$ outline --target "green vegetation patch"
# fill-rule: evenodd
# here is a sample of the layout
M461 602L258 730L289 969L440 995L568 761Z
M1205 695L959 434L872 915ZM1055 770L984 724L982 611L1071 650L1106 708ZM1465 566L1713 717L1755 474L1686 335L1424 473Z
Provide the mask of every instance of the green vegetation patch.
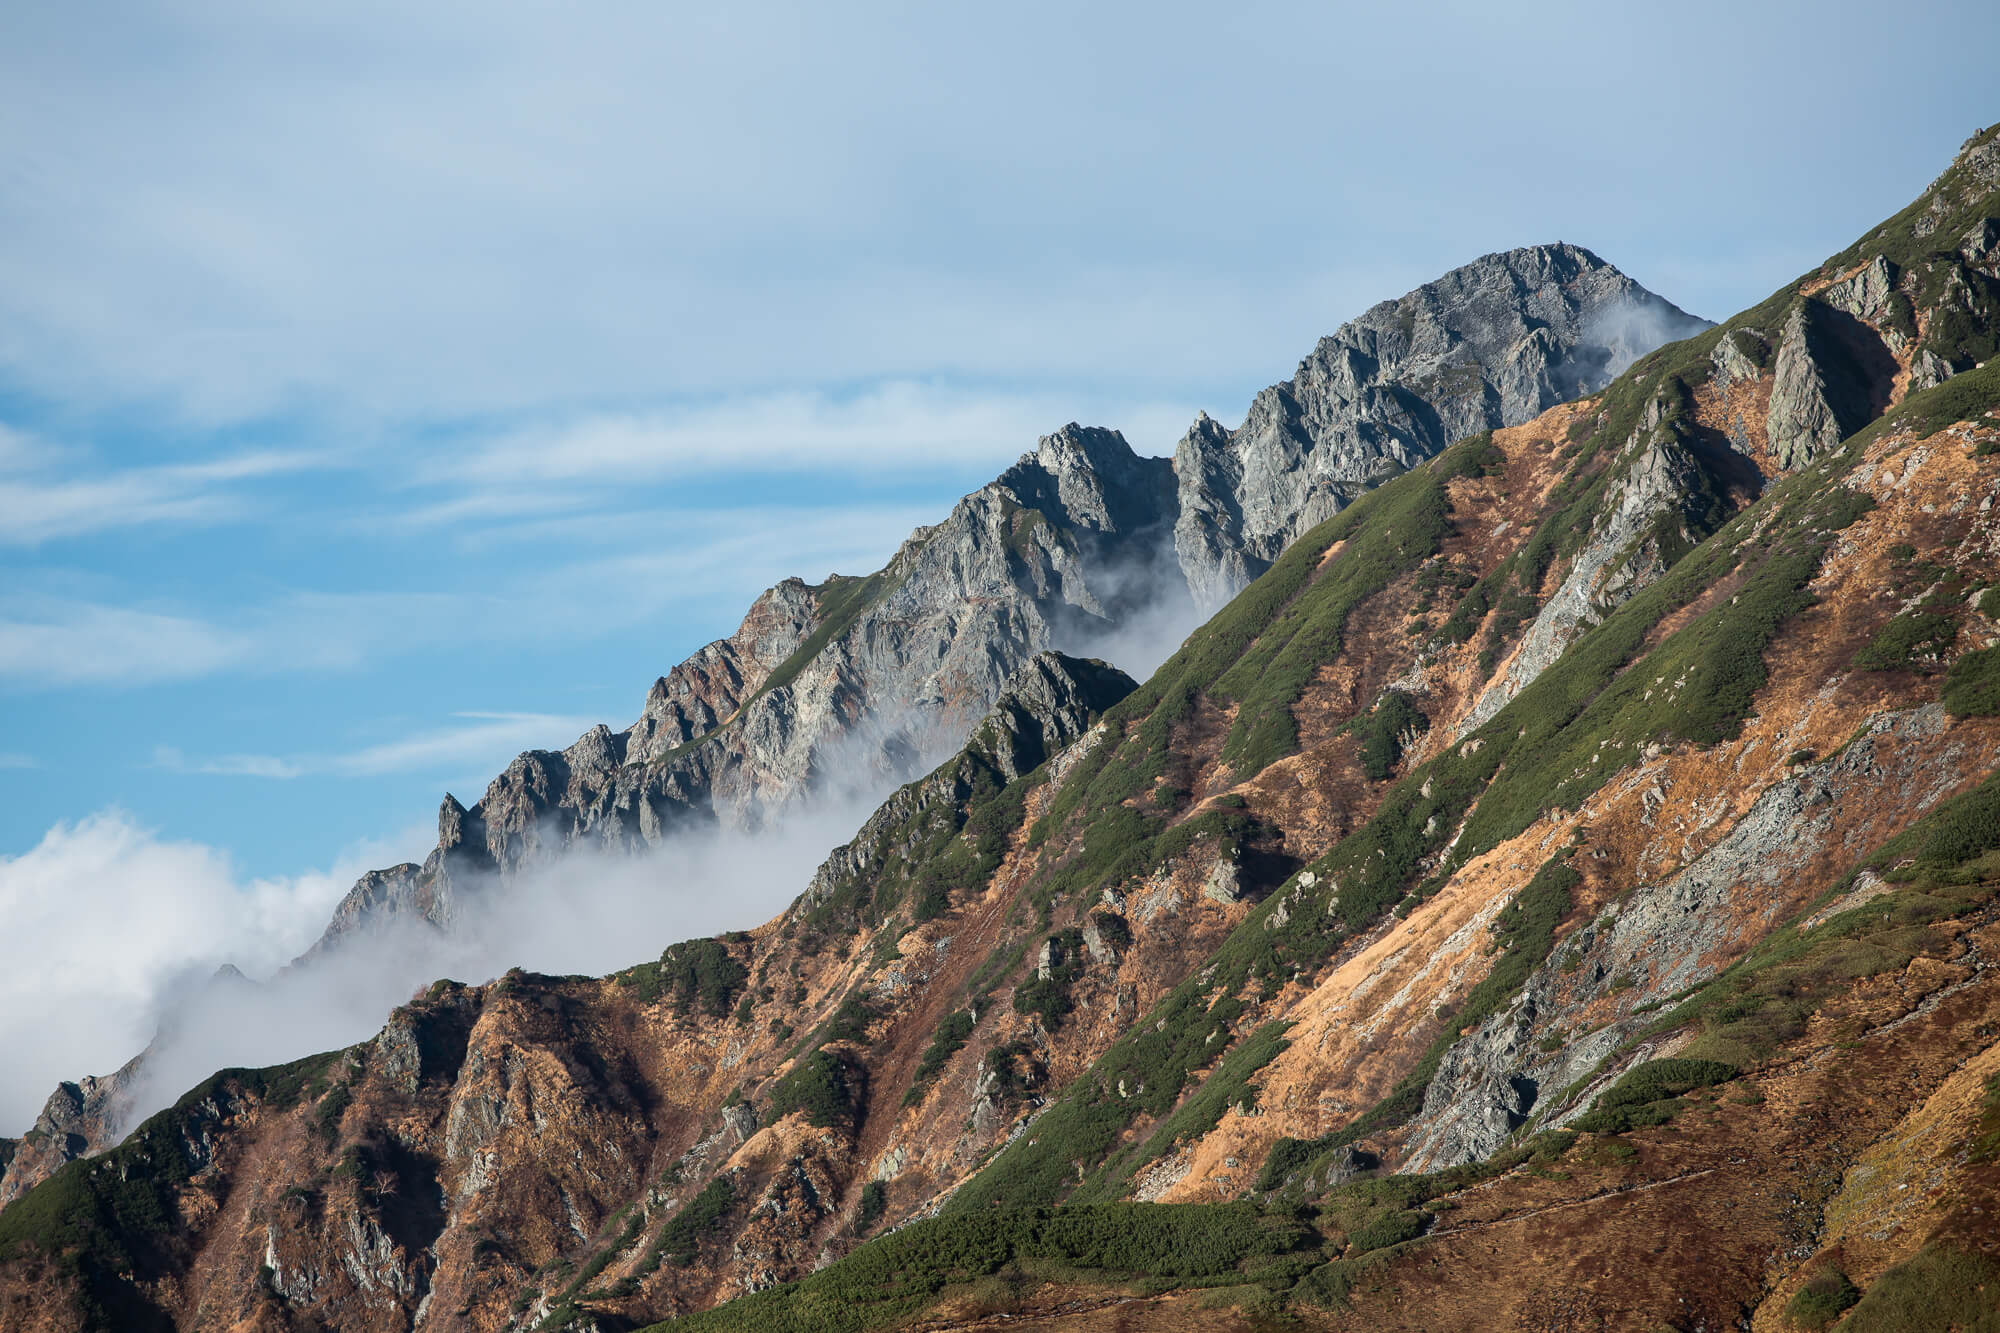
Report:
M1351 725L1360 741L1360 761L1364 774L1372 781L1383 781L1391 776L1403 753L1403 737L1407 734L1419 734L1429 729L1429 718L1416 707L1407 691L1388 690L1368 713Z
M734 1192L730 1177L725 1174L713 1178L667 1222L649 1248L648 1267L655 1265L662 1256L682 1267L694 1261L702 1237L711 1232L732 1203Z
M921 1057L904 1098L904 1106L913 1105L922 1100L926 1089L950 1060L967 1042L976 1024L974 1013L960 1009L948 1016L940 1026Z
M1011 1004L1018 1013L1037 1015L1045 1029L1052 1033L1059 1030L1073 1006L1071 987L1082 975L1085 967L1084 944L1081 930L1072 928L1050 936L1046 946L1054 955L1055 960L1045 971L1025 980L1015 988Z
M1718 1061L1686 1058L1669 1058L1647 1061L1626 1072L1611 1088L1599 1096L1592 1110L1573 1121L1571 1127L1580 1132L1621 1133L1637 1127L1664 1123L1685 1106L1680 1099L1692 1091L1727 1081L1739 1073L1735 1066Z
M864 1184L860 1194L855 1222L855 1233L864 1235L873 1228L885 1214L887 1206L887 1188L885 1183L879 1180L871 1180Z
M1829 1266L1816 1273L1802 1285L1787 1304L1786 1313L1791 1323L1799 1328L1817 1330L1825 1328L1859 1301L1861 1293L1841 1269Z
M1945 708L1957 718L2000 715L2000 646L1966 653L1953 663L1944 683L1941 697Z
M718 939L700 939L672 945L662 955L659 962L661 991L671 998L677 1013L701 1012L715 1018L729 1014L737 996L748 982L748 971Z
M1932 388L1915 393L1850 439L1849 446L1857 451L1882 436L1908 431L1922 439L1958 422L1979 421L2000 405L2000 358L1978 369L1965 371Z
M803 1112L808 1122L820 1128L853 1127L860 1121L866 1102L866 1069L844 1052L820 1048L801 1058L789 1072L772 1086L768 1119L771 1123L794 1111Z
M1891 619L1854 658L1855 667L1866 670L1902 670L1919 669L1940 659L1955 643L1959 633L1959 622L1954 616L1919 610L1900 614Z
M1312 1229L1290 1215L1273 1215L1246 1203L1206 1205L1111 1204L1050 1209L1006 1209L916 1222L865 1244L841 1260L797 1282L745 1297L676 1322L670 1327L695 1333L753 1330L757 1333L853 1333L892 1325L924 1309L949 1287L966 1284L1027 1261L1045 1261L1106 1276L1156 1279L1159 1287L1207 1285L1218 1279L1244 1280L1255 1263L1301 1251L1318 1240Z
M1839 1326L1843 1333L1929 1333L1947 1328L1958 1333L2000 1333L2000 1262L1933 1241L1874 1281Z

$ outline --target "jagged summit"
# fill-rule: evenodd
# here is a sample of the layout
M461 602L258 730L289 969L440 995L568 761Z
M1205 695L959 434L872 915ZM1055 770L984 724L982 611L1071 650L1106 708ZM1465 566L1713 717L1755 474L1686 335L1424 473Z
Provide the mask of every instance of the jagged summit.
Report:
M1635 354L1704 326L1581 247L1554 244L1484 256L1397 300L1383 302L1320 342L1292 379L1262 392L1235 433L1202 414L1171 460L1138 456L1119 431L1071 422L1046 436L993 482L963 499L943 522L918 529L880 572L811 585L792 578L761 595L735 634L705 647L653 684L638 722L621 732L599 726L565 751L522 754L464 814L441 818L440 852L460 851L465 865L506 875L579 840L613 847L651 843L687 819L748 828L824 788L836 771L879 792L945 754L992 703L1011 672L1049 646L1085 651L1140 616L1189 626L1269 564L1285 542L1376 484L1470 432L1525 420L1554 403L1599 386ZM330 939L386 911L449 919L452 860L435 855L420 868L395 868L363 882L337 912Z
M1394 300L1380 303L1318 343L1293 377L1258 393L1241 428L1231 433L1202 412L1175 449L1180 511L1175 532L1179 559L1194 597L1205 610L1221 605L1270 564L1290 541L1385 479L1477 431L1521 424L1556 404L1600 389L1641 354L1712 326L1648 291L1585 248L1559 243L1488 254Z

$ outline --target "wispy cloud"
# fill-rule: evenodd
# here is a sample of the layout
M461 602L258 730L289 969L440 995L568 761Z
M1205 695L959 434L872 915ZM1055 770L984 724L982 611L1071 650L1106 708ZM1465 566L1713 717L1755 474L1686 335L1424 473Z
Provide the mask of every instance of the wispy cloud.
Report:
M40 766L37 758L31 755L15 752L0 752L0 770L9 769L34 769Z
M155 747L152 766L175 772L212 776L289 780L308 776L361 777L456 770L484 764L497 767L524 750L564 748L599 720L579 716L526 712L465 712L452 713L456 724L343 753L284 756L236 753L192 758L175 747Z
M326 761L327 770L345 776L371 776L394 772L426 771L508 757L526 749L557 748L568 745L598 720L584 717L525 712L463 712L452 715L463 723L333 757Z
M475 477L487 485L616 480L625 483L684 475L755 470L884 470L975 461L1001 465L1079 413L1078 399L1054 394L994 393L938 384L889 382L849 396L801 391L731 398L681 410L598 415L512 431L472 451L471 459L437 460L428 479ZM1140 405L1136 412L1152 427L1161 420L1173 431L1193 417L1191 405ZM533 493L514 493L518 500L530 500Z
M50 541L142 525L208 523L239 517L248 510L248 499L234 485L329 466L329 456L294 450L231 454L197 461L132 468L108 468L86 451L52 447L16 430L0 430L0 544L32 548Z
M58 601L11 613L0 610L0 680L37 685L132 684L199 677L239 666L251 657L254 644L249 636L192 617L72 601Z
M190 760L178 747L160 746L155 748L152 763L154 767L180 773L284 780L304 776L308 770L299 764L272 756L249 754L227 754L204 759Z
M199 843L166 838L113 808L52 826L29 851L0 861L0 994L0 1132L19 1133L58 1080L111 1070L138 1052L151 1036L165 997L208 976L225 960L254 973L267 972L294 956L322 929L332 906L363 870L397 861L428 845L434 834L428 826L408 828L391 840L351 846L329 869L284 878L252 879L241 875L225 851Z
M539 564L477 586L368 592L284 591L259 604L212 612L178 607L122 606L108 599L30 591L0 597L0 684L34 686L130 686L232 673L261 675L352 670L444 644L482 643L512 637L526 623L544 634L601 632L608 627L632 624L693 600L746 607L756 593L785 576L867 571L879 566L914 527L939 515L916 504L826 509L774 506L688 511L625 510L537 519L454 538L466 550L491 542L578 552L583 558Z

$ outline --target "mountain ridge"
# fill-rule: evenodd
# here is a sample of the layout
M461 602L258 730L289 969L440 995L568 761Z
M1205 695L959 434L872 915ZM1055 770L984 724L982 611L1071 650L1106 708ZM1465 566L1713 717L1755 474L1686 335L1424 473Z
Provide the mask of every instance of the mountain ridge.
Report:
M2000 155L1989 130L1897 222L1721 327L1645 355L1599 395L1457 443L1308 529L1136 690L1109 690L1059 724L1068 746L1010 777L982 738L886 805L814 892L757 930L683 944L606 980L512 975L484 988L438 983L369 1042L287 1071L224 1073L102 1163L72 1163L0 1217L0 1290L73 1328L120 1300L165 1321L279 1327L626 1327L685 1314L694 1328L856 1328L923 1315L936 1327L1210 1321L1239 1328L1278 1308L1310 1328L1779 1324L1811 1288L1852 1289L1853 1323L1906 1291L1994 1292L2000 1266L1974 1220L1998 1186L1977 1147L1995 1021L2000 637L1990 575L2000 551L2000 370L1978 353L1996 329L1975 298L1993 263L1978 249L1908 250L1913 216L1972 244L2000 209L1981 166ZM1789 335L1794 312L1869 291L1878 259L1891 293L1854 315L1891 364ZM1785 433L1813 415L1813 388L1887 409L1838 441ZM1850 1164L1892 1183L1946 1171L1952 1189L1893 1207ZM1898 1145L1920 1126L1941 1146L1918 1165ZM159 1218L199 1230L200 1278L181 1240ZM1913 388L1927 355L1952 373Z

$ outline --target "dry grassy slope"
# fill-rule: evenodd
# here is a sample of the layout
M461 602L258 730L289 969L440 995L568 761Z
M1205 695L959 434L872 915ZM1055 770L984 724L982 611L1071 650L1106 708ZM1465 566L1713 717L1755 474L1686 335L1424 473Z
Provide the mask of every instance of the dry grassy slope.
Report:
M1311 1137L1339 1128L1388 1089L1439 1030L1436 1011L1449 1007L1484 976L1488 925L1556 847L1574 845L1585 876L1569 926L1588 924L1611 898L1700 861L1774 785L1808 768L1793 757L1831 755L1868 722L1914 711L1935 695L1936 678L1851 670L1851 659L1899 606L1889 549L1903 542L1919 546L1914 558L1977 575L2000 559L2000 528L1989 503L2000 490L2000 459L1974 456L1967 442L2000 437L1991 425L1923 441L1894 436L1878 444L1856 476L1878 507L1849 528L1810 588L1819 604L1788 623L1768 654L1772 678L1738 740L1711 748L1677 747L1633 765L1578 811L1558 812L1473 862L1405 919L1391 918L1309 990L1282 997L1258 1015L1292 1021L1291 1046L1266 1069L1256 1114L1227 1113L1215 1132L1185 1152L1187 1173L1159 1199L1179 1201L1232 1196L1245 1186L1241 1163L1260 1164L1278 1136ZM1880 737L1876 762L1851 774L1829 773L1817 799L1834 807L1828 827L1769 852L1783 870L1769 882L1745 883L1706 910L1697 955L1620 957L1614 966L1634 984L1606 992L1580 972L1534 1028L1535 1037L1594 1031L1725 966L1811 900L1858 857L1939 799L1990 771L2000 750L2000 728L1981 719ZM1973 610L1961 632L1974 645L2000 639L2000 622ZM1377 1144L1394 1161L1398 1143Z

